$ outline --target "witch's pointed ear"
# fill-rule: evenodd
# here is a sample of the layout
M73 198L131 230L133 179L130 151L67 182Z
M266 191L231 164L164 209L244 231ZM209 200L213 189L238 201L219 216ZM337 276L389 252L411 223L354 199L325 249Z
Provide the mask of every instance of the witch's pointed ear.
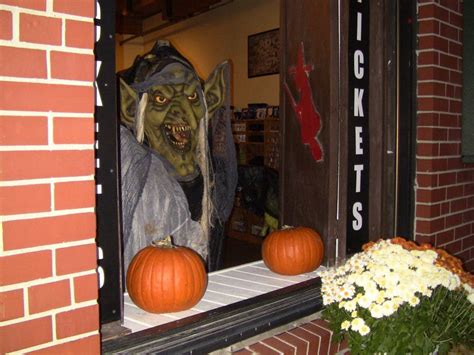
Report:
M230 63L227 61L218 65L210 75L206 82L205 81L204 89L207 106L209 114L209 117L212 117L215 111L224 104L227 98L226 97L230 92L228 85L230 85Z
M121 77L120 80L120 117L123 124L130 128L134 128L135 124L135 117L137 106L137 99L138 95Z

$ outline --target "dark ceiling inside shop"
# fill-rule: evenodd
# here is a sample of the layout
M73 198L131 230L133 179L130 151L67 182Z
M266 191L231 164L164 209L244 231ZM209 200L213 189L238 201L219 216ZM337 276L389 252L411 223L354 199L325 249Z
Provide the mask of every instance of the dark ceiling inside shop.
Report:
M144 35L143 21L150 17L161 13L163 18L168 24L172 24L207 11L222 4L231 1L213 0L116 0L116 32L121 34Z

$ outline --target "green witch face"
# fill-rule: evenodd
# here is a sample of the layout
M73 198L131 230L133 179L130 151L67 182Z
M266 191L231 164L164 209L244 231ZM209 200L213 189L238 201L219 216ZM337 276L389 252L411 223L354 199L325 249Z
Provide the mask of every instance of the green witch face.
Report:
M203 89L201 83L193 68L177 60L161 68L156 65L151 66L150 73L145 73L146 79L140 82L129 85L122 79L120 83L121 101L121 119L123 123L136 131L137 138L141 140L140 135L149 146L169 161L179 175L184 177L195 174L197 167L196 152L200 122L206 114L206 110L211 118L213 112L221 105L224 97L224 81L222 68L218 67L210 76ZM148 61L159 60L150 54L146 56ZM152 73L156 68L160 68L158 72Z

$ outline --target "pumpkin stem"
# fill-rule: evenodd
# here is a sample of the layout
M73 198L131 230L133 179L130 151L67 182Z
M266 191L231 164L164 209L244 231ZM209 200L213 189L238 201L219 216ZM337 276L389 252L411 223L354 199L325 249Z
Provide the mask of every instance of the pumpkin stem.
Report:
M157 241L153 240L151 243L152 246L163 248L174 248L174 246L172 241L172 237L170 234L162 239Z
M287 225L283 225L281 228L281 230L293 229L295 227L293 226Z

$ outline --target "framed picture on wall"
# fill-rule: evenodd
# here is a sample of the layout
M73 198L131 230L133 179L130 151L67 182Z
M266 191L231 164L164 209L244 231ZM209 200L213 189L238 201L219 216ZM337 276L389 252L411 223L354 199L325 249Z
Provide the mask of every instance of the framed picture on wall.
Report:
M248 36L248 77L250 78L266 75L279 74L279 50L280 46L279 39L279 30L278 28Z

